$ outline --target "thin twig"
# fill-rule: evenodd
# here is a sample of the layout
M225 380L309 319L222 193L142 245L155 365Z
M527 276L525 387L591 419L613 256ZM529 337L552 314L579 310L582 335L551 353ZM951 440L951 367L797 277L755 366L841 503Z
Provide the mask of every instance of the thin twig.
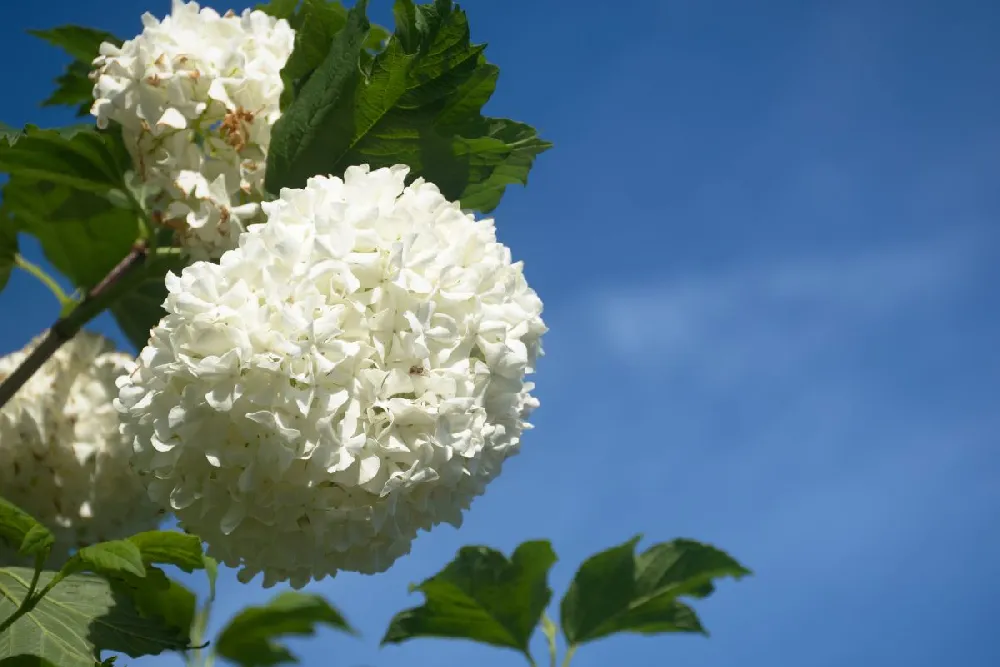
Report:
M45 334L42 340L16 369L0 383L0 407L6 404L31 377L63 344L72 339L87 322L107 308L117 291L123 277L132 272L144 262L148 254L148 246L143 240L133 245L131 250L85 297L72 311L56 320Z

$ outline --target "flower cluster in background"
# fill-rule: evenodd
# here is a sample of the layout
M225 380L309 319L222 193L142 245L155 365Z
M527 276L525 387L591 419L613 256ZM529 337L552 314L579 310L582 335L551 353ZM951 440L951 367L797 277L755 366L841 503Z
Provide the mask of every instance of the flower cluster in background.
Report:
M150 501L139 478L130 468L131 442L119 433L119 415L113 406L117 378L127 376L135 364L127 354L115 352L111 343L97 334L82 332L58 350L0 411L0 494L51 529L56 539L51 556L54 562L65 560L72 549L105 540L118 539L158 527L164 510ZM38 338L26 348L0 359L0 379L9 375L39 342ZM3 546L0 550L0 564L20 563L17 553Z
M119 47L105 42L95 62L93 114L100 128L112 121L119 123L140 180L161 190L152 203L161 220L176 229L182 245L194 259L216 258L232 247L247 225L259 219L266 156L272 127L280 115L279 99L283 89L281 71L292 52L295 34L287 22L256 10L220 15L212 8L200 8L197 3L174 0L171 14L161 21L149 14L143 16L143 33Z
M295 588L342 570L379 573L408 551L416 534L444 521L457 525L473 498L499 473L504 459L517 452L529 412L538 404L525 377L533 372L543 333L542 304L505 246L497 242L492 220L477 220L420 178L406 187L407 167L375 169L351 166L343 178L314 177L303 190L283 190L279 200L263 204L268 222L251 227L220 263L198 262L167 278L166 316L154 330L134 373L119 378L123 430L134 442L134 465L148 482L151 496L176 514L183 526L205 539L209 554L241 570L244 581L263 571L265 587L288 579Z

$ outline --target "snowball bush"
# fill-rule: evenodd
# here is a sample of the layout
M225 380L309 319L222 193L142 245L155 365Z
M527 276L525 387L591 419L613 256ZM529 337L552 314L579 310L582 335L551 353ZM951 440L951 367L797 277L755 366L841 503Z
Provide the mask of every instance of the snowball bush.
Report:
M134 466L145 476L151 497L174 511L183 525L206 540L209 554L240 571L244 582L263 571L265 587L288 579L295 588L343 570L371 573L383 571L408 551L417 533L442 522L460 525L462 512L500 471L504 460L518 451L529 412L538 405L524 376L533 372L543 332L542 304L505 246L497 242L492 220L475 220L421 178L405 187L406 166L371 171L366 166L349 168L344 178L313 177L303 190L283 190L279 200L263 204L268 224L252 226L218 264L198 262L167 278L166 314L138 359L136 373L118 380L123 433L134 440Z
M111 401L117 394L115 379L126 375L135 366L130 357L114 351L111 343L97 334L82 332L58 350L0 411L0 495L35 517L54 532L56 540L52 553L53 560L66 560L71 549L109 539L118 539L158 527L163 511L149 500L139 479L130 469L131 443L119 433L119 416ZM0 380L12 373L41 339L36 339L26 348L0 359ZM0 565L22 562L14 550L4 547L0 549Z
M258 10L223 16L196 3L173 0L172 13L161 21L147 13L143 17L144 32L120 47L104 42L96 60L93 113L100 128L114 121L120 124L140 180L163 189L153 203L164 221L177 229L182 244L194 258L214 258L233 246L244 227L259 218L265 162L272 125L280 117L279 99L283 89L280 73L293 49L294 32L285 19L278 20Z

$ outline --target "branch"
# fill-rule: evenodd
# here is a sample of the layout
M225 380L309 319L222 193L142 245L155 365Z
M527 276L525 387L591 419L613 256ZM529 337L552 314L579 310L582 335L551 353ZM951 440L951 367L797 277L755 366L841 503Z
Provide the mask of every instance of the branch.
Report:
M13 372L0 383L0 407L6 404L43 364L65 343L73 338L85 324L102 312L122 293L131 286L124 279L143 264L148 254L148 247L145 241L138 241L127 255L94 287L89 291L81 302L67 314L59 318L48 330L42 340Z

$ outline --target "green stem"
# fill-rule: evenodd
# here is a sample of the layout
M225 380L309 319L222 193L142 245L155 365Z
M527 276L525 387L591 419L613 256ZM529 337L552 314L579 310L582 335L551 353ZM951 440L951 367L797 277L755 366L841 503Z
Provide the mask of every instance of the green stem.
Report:
M30 610L28 603L30 599L26 597L18 608L7 618L2 622L0 622L0 636L22 616Z
M196 614L192 627L190 635L191 643L195 647L191 653L188 653L188 657L186 661L189 667L205 667L209 662L208 657L202 658L204 649L201 646L207 623L207 615L206 611L203 607Z
M575 645L570 645L567 650L561 667L568 667L572 658L575 653L577 646Z
M209 582L209 591L204 603L197 612L191 628L191 644L196 647L192 653L187 653L186 663L190 667L211 667L215 659L214 646L210 646L206 649L202 646L211 614L212 607L214 603L216 591L217 561L205 556L205 564Z
M547 640L550 658L550 667L557 667L557 651L556 634L557 630L554 623L547 613L543 611L542 622L543 633Z
M29 261L20 254L16 254L14 260L14 265L20 268L35 277L47 287L53 294L59 302L62 308L73 302L73 299L65 293L56 281L43 269L39 266Z
M135 278L141 279L138 269L146 261L148 249L145 241L137 241L126 257L117 264L98 285L91 289L81 301L67 313L59 317L45 334L41 341L15 370L0 383L0 407L6 404L37 370L66 342L73 338L85 324L109 307L114 301L136 284Z
M25 596L16 610L10 616L0 623L0 636L20 618L31 611L45 595L49 593L55 585L61 581L63 577L57 575L40 591L33 596L31 593L37 585L37 581L40 574L40 568L37 567L31 583L29 586L29 591Z
M45 549L40 553L36 554L34 566L34 572L25 599L30 598L35 592L45 561L48 556L49 549Z

